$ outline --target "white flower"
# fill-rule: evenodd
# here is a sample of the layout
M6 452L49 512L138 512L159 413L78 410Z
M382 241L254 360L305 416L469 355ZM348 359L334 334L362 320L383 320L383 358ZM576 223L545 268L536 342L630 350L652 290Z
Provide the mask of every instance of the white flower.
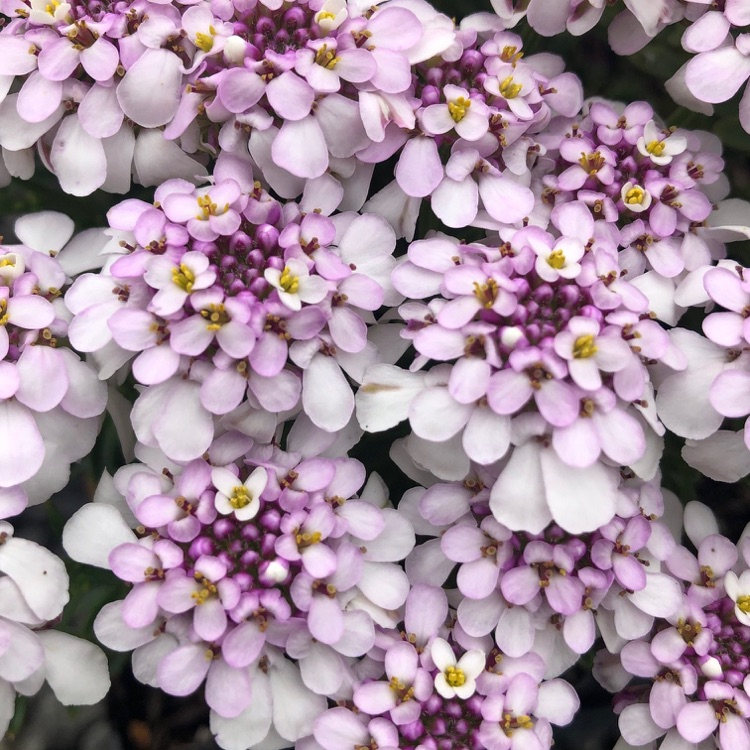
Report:
M738 620L746 626L750 626L750 570L745 570L739 577L732 571L728 571L725 575L724 580L724 584L727 595L735 602L735 614Z
M640 186L630 180L621 188L621 197L623 202L627 208L635 213L640 213L647 210L651 206L652 200L650 193Z
M667 165L672 161L672 157L684 152L687 147L687 141L684 137L674 135L670 130L664 131L659 129L652 119L644 126L644 134L638 139L637 144L638 151L644 156L648 156L653 163L662 166Z
M265 270L264 274L265 278L278 292L280 300L285 306L294 311L300 311L303 302L313 304L322 301L328 293L328 285L323 278L316 276L311 276L307 267L302 261L295 259L290 259L282 270L270 268Z
M212 481L217 490L215 501L215 508L224 515L234 514L238 521L247 521L255 517L260 507L260 496L267 484L267 471L262 467L257 467L242 484L238 477L226 468L217 467L212 470Z
M339 27L348 18L348 13L345 0L325 0L321 8L314 16L314 20L324 32L329 33Z
M476 691L476 679L486 666L486 656L480 649L472 649L463 654L458 661L451 647L443 638L437 638L432 642L431 653L433 661L440 672L435 678L435 688L440 695L447 699L457 697L466 700Z
M535 236L530 236L529 244L537 256L535 269L541 278L550 283L554 282L561 278L571 279L576 277L581 269L581 265L577 262L584 256L585 248L582 242L574 238L561 238L551 247L543 240Z

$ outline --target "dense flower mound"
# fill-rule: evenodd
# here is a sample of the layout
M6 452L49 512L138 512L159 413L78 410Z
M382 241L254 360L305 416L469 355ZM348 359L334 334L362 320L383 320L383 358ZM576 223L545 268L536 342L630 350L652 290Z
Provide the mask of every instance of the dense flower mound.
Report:
M407 417L416 436L427 442L450 441L476 463L491 465L510 452L510 462L501 477L518 476L517 462L542 464L545 483L559 491L568 481L580 499L565 498L571 517L555 519L573 532L590 531L609 521L614 513L617 476L606 465L630 466L650 480L658 463L660 424L641 417L654 411L647 365L658 361L680 370L684 364L661 327L650 317L647 297L620 275L616 243L594 238L588 252L580 238L554 235L534 226L506 233L501 247L477 243L462 245L447 236L417 241L409 247L408 260L394 271L395 287L413 301L399 309L407 324L403 335L412 341L418 355L413 367L448 361L423 373L409 374L389 365L371 369L357 398L360 423L368 430L384 429ZM532 513L526 502L522 527L514 509L511 526L539 532L552 518L540 514L546 503L541 498L529 500L540 513ZM570 203L557 212L560 225L580 216L583 236L593 227L593 220L586 226L587 209L581 203ZM597 515L587 528L583 509L589 499L575 483L579 481L588 482L601 501L595 508L610 516ZM502 512L494 505L511 490L506 478L492 495L493 513ZM396 388L380 388L387 382L397 384ZM535 495L519 485L517 492ZM431 298L425 305L415 300Z
M713 114L713 104L727 101L739 91L750 76L748 37L750 14L743 0L725 0L716 4L701 0L625 0L621 3L606 3L601 0L530 0L524 3L513 0L492 0L493 7L505 28L513 28L523 17L538 34L552 37L565 31L576 36L585 34L599 21L606 6L610 4L624 5L609 27L609 40L612 48L617 54L628 55L637 52L668 26L680 24L687 27L682 35L681 44L685 51L695 56L683 65L666 83L667 90L676 102L703 114ZM750 132L750 96L746 92L739 105L739 119L745 131ZM726 76L721 73L729 67L733 75Z
M277 414L303 408L315 427L332 433L343 428L352 416L354 397L344 372L357 382L376 357L376 347L366 339L372 311L401 299L389 280L396 237L382 218L345 213L331 219L315 211L304 213L297 204L281 205L252 183L247 184L238 171L236 180L228 176L203 189L182 181L167 181L156 193L158 207L139 201L127 201L110 210L110 222L126 252L108 265L106 274L81 275L65 298L75 315L70 335L78 349L94 353L106 378L137 352L132 368L137 381L149 386L135 406L134 421L137 437L146 444L159 445L172 460L185 461L200 457L212 442L214 416L232 420L241 408L260 416L265 441L273 434ZM194 413L192 445L185 444L183 433L185 399ZM161 403L161 414L155 417L145 404Z
M0 731L4 735L14 714L16 695L30 696L36 694L46 681L64 705L90 705L98 702L106 695L110 684L105 655L98 647L80 638L52 629L69 599L69 580L62 560L37 543L15 536L13 526L0 520Z
M666 734L665 745L681 749L706 741L721 750L750 747L750 700L747 690L750 680L750 662L748 651L748 608L747 539L744 533L738 547L716 532L716 525L706 508L694 502L686 509L698 522L688 526L688 533L697 547L697 557L681 546L667 563L671 571L687 584L680 608L665 621L660 619L648 637L624 643L619 651L619 666L604 659L600 661L598 676L603 683L612 689L624 686L631 675L653 681L627 688L619 694L620 727L624 739L633 746L642 746Z
M410 643L395 642L384 651L385 679L365 682L354 690L353 704L357 711L359 726L352 722L353 714L345 708L330 710L317 720L314 727L314 736L326 750L334 748L334 727L346 727L352 738L388 736L390 745L408 750L418 747L441 748L508 748L514 745L549 748L552 743L550 723L567 724L578 707L577 695L563 680L542 681L543 662L535 656L506 665L503 656L496 652L486 655L481 649L459 650L460 658L446 640L437 636L422 653ZM379 720L370 717L382 715Z
M196 48L180 31L180 12L170 5L145 2L76 2L30 3L5 0L1 10L13 20L0 31L0 143L3 147L5 174L28 179L34 172L34 150L38 151L47 167L55 173L65 191L75 195L87 195L99 188L123 194L131 187L131 169L143 185L155 185L169 177L193 178L206 173L203 166L185 153L197 150L197 134L182 139L179 146L165 139L157 126L167 123L163 113L177 103L177 92L170 89L181 86L183 65L194 56ZM134 119L128 89L145 87L145 79L138 80L139 71L147 73L152 111L149 117Z
M97 618L96 631L104 643L121 651L137 648L133 660L140 678L174 695L187 695L206 681L206 699L224 733L243 732L243 721L258 712L255 673L268 674L273 663L296 687L302 706L281 705L274 710L275 729L290 742L310 732L309 722L326 706L324 696L351 691L355 661L375 645L375 623L404 603L409 589L405 573L394 563L404 558L415 542L409 523L395 512L354 496L364 483L364 466L350 458L299 460L299 456L254 448L247 461L223 465L196 459L179 471L159 473L138 463L121 469L113 480L137 523L135 536L112 505L85 505L68 524L64 541L67 550L75 559L111 568L118 577L134 585L125 600L107 605ZM248 440L230 433L223 442L223 454L244 453ZM104 523L106 532L94 551L90 535L100 532ZM270 712L264 730L270 731Z
M66 345L69 317L61 296L68 282L63 263L75 263L76 253L101 246L106 238L99 233L76 240L77 247L63 248L73 234L73 224L66 216L50 212L26 216L17 222L16 230L24 245L0 245L0 355L0 438L3 448L0 464L0 517L5 518L19 514L29 503L40 503L68 484L70 464L86 455L93 446L107 401L106 385L97 380L95 371Z
M491 638L500 653L517 659L533 653L543 658L545 677L557 677L592 647L599 634L611 648L621 645L621 634L639 638L649 632L656 618L671 617L681 605L681 589L664 563L671 559L676 544L664 519L664 499L656 484L630 481L621 486L618 493L618 515L591 533L570 534L554 523L534 533L511 530L490 514L489 489L460 483L436 483L426 489L409 490L399 506L422 536L429 538L411 552L405 566L412 582L443 583L453 573L462 598L458 600L456 618L463 632L472 638ZM507 515L522 516L518 502L508 505Z

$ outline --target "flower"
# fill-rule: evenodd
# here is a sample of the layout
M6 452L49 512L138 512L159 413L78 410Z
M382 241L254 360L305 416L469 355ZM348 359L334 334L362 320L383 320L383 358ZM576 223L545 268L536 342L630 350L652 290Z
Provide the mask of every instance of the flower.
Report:
M453 651L448 642L438 637L432 642L431 651L432 660L439 671L435 678L435 688L442 697L448 699L456 696L464 700L470 697L476 689L476 678L484 669L486 658L485 654L478 649L472 649L464 653L457 661Z

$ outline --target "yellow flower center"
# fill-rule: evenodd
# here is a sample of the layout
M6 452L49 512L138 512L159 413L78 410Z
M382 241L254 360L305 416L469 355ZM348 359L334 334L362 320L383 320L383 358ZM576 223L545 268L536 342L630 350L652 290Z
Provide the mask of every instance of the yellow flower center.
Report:
M573 347L573 356L577 359L583 359L592 357L596 353L598 349L595 344L595 337L591 334L587 334L577 338Z
M503 720L499 723L504 732L508 737L512 736L514 730L521 728L524 729L533 729L533 724L530 716L526 715L513 716L512 714L507 713L503 715Z
M414 687L412 686L407 688L405 683L395 676L389 680L389 686L396 695L399 702L407 702L414 696Z
M4 299L0 299L0 326L4 326L8 323L9 319L9 315L7 312L7 300Z
M299 277L293 274L288 266L285 266L282 272L279 283L284 292L291 294L296 294L299 289Z
M218 215L225 212L229 209L229 202L220 210L217 204L213 202L208 194L197 197L197 202L202 212L194 217L199 220L208 220L209 217L213 215Z
M498 284L493 278L489 278L485 284L481 286L478 282L474 282L474 295L479 301L485 309L491 309L496 299L498 291Z
M215 331L219 330L221 326L229 322L230 318L226 312L223 304L210 304L209 308L201 310L201 316L205 318L208 324L207 326L208 330Z
M229 500L230 505L235 509L240 509L248 505L253 499L248 490L244 485L238 485L233 488L232 494Z
M312 532L297 533L295 539L295 540L299 550L320 542L322 538L321 532L317 531L310 533Z
M524 53L520 51L518 51L516 46L508 45L503 48L501 55L501 59L506 62L508 62L515 66L518 61L523 57Z
M195 279L195 276L191 270L184 264L180 264L179 266L172 269L172 279L174 284L175 284L184 291L188 293L192 291Z
M52 1L45 6L45 11L50 15L54 16L56 10L61 4L60 0L50 0Z
M335 56L335 52L328 49L327 45L323 44L316 54L315 61L316 64L329 70L333 70L341 59ZM328 14L333 18L332 14Z
M743 595L737 598L736 604L739 609L746 614L750 614L750 595Z
M318 24L322 20L335 20L335 14L329 11L320 11L316 17L316 21Z
M562 269L566 263L566 259L563 250L558 248L552 251L548 257L547 260L548 265L557 270Z
M217 589L216 585L200 573L195 571L194 576L197 581L202 584L202 588L192 593L191 596L195 601L196 605L201 605L207 601L211 596L217 594Z
M458 687L464 685L466 681L465 673L462 670L455 666L448 666L444 673L447 683L452 687Z
M508 75L500 84L499 88L502 96L507 99L512 99L518 96L522 88L522 84L517 84L513 83L513 77Z
M588 154L581 152L581 158L579 159L579 163L585 171L594 176L605 164L604 157L597 151L590 154Z
M643 204L647 192L642 188L638 186L634 186L626 192L625 199L625 203L629 205L639 205Z
M661 156L665 149L665 141L654 140L650 142L646 145L646 149L648 153L658 157Z
M464 118L471 105L471 100L463 97L459 97L453 102L449 102L448 105L449 112L454 122L458 123Z
M212 49L214 42L214 38L216 31L213 26L209 26L209 33L205 34L201 32L196 33L196 38L195 43L198 48L207 53Z

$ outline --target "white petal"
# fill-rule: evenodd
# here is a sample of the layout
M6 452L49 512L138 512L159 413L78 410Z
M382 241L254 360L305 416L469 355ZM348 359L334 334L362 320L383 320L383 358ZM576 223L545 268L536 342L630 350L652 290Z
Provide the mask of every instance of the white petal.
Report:
M68 589L69 581L65 566L59 558L44 547L26 539L13 538L0 545L0 570L12 578L21 591L31 610L39 617L46 620L51 620L58 616L69 599Z
M76 114L64 119L55 136L50 155L50 162L63 190L68 193L77 196L85 196L102 186L106 179L107 167L104 149L100 140L89 135L81 126Z
M91 705L103 699L109 690L110 682L106 656L97 646L85 640L57 631L45 631L38 634L45 651L45 669L47 681L52 688L58 700L65 705Z
M617 474L610 468L598 463L586 468L572 468L563 463L553 450L547 449L541 451L541 466L547 500L554 519L563 529L574 534L592 531L609 522L614 517L617 495Z
M302 400L305 411L315 425L329 432L334 432L343 428L348 422L354 408L354 395L350 386L334 358L317 353L311 361L303 376Z
M417 373L412 373L392 365L380 364L367 369L363 383L356 395L357 416L360 426L368 432L378 432L391 428L408 417L410 404L414 398L424 387L424 376Z
M70 518L63 531L63 546L68 554L77 561L109 570L108 556L114 548L125 543L137 543L137 538L114 507L98 503L85 505Z

